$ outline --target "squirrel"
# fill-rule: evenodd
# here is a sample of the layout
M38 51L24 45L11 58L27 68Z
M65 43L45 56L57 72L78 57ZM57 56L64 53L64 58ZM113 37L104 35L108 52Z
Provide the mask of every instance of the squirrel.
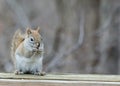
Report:
M38 26L37 29L34 30L34 29L28 27L26 30L27 31L23 34L22 34L20 29L17 30L14 35L12 41L11 54L13 61L15 69L15 74L26 74L30 73L29 74L39 75L43 75L46 74L42 72L42 65L44 50L44 46L43 42L42 37L40 34L40 29Z

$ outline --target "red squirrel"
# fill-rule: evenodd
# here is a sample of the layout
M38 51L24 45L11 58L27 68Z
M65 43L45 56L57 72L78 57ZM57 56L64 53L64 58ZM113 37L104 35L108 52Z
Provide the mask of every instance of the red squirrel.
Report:
M28 73L36 75L43 75L42 68L43 57L44 51L44 46L43 42L42 37L40 34L40 29L38 26L38 28L34 30L30 28L27 28L25 33L23 34L21 34L21 30L17 30L14 35L12 41L11 53L13 61L15 68L15 74L24 74Z

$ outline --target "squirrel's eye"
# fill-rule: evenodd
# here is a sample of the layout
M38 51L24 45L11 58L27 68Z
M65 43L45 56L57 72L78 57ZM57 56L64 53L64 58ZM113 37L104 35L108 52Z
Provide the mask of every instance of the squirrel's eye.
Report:
M34 41L34 39L32 38L29 39L32 41Z

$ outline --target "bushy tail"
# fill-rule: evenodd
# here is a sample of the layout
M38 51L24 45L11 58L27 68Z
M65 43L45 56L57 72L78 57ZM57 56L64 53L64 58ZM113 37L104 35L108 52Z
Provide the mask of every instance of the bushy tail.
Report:
M22 34L21 35L21 30L19 28L15 33L12 40L11 55L13 59L14 57L15 52L18 47L24 40L24 38Z

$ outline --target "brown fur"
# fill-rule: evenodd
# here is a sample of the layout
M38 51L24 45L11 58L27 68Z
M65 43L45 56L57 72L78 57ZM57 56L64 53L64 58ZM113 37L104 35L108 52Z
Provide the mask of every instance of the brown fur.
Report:
M25 34L21 34L21 30L17 30L14 35L12 41L11 54L14 61L14 55L17 48L19 47L19 52L23 55L27 57L28 57L33 54L33 53L25 51L27 50L25 48L24 50L23 43L23 42L25 38L25 36L29 37L31 34L32 38L33 36L35 40L34 40L36 43L41 41L41 39L40 41L41 37L39 33L40 33L40 31L39 27L35 30L33 30L28 28L26 29L26 33ZM29 54L29 55L28 56L28 54Z
M15 52L18 47L24 40L24 38L22 34L21 33L20 29L18 29L15 33L13 37L12 41L11 54L13 59L14 57Z
M41 41L40 38L41 40L40 35L38 29L36 30L29 30L31 31L30 35L32 36L34 37L36 42L40 42ZM25 34L28 34L29 37L29 34L27 33Z

